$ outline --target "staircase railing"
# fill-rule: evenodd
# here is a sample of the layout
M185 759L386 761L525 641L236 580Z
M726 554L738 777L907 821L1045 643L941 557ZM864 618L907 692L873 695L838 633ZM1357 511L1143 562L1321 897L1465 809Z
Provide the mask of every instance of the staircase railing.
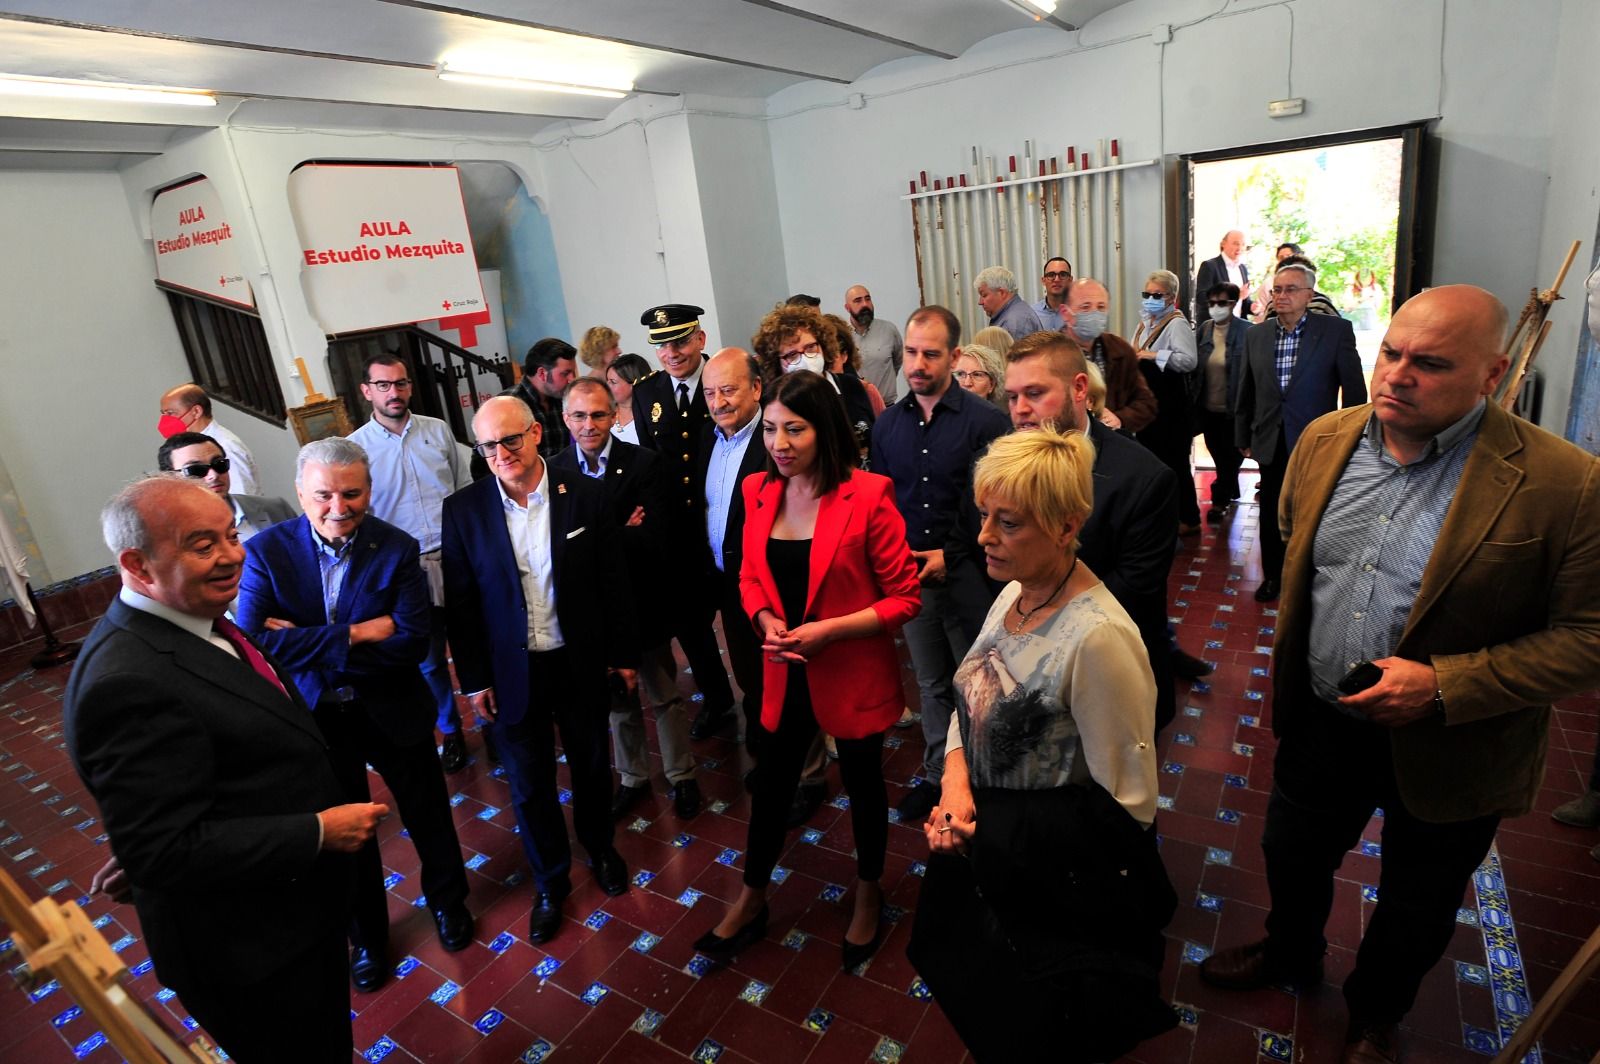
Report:
M370 406L360 393L363 360L379 350L405 356L414 377L411 411L445 420L458 441L471 445L470 418L485 399L514 384L512 363L503 356L488 359L411 324L332 337L329 342L330 377L336 393L344 399L355 423L362 424L370 415ZM493 392L481 387L479 377L491 374L499 383Z

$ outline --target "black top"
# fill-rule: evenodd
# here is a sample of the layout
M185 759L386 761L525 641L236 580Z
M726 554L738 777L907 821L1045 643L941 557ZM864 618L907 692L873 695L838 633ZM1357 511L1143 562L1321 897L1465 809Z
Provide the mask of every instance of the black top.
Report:
M804 620L809 570L810 539L791 540L773 538L768 541L768 562L778 591L786 625L790 628L798 627Z

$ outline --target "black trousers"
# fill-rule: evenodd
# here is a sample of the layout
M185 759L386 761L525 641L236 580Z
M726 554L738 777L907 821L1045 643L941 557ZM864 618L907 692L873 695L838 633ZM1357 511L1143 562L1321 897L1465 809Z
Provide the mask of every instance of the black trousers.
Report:
M1295 730L1280 741L1262 844L1272 905L1267 921L1269 954L1289 967L1300 968L1314 964L1327 949L1323 931L1332 906L1334 873L1378 806L1384 810L1379 896L1343 992L1352 1017L1368 1023L1396 1023L1411 1009L1422 979L1439 960L1453 935L1456 915L1472 875L1488 852L1500 819L1493 815L1455 823L1426 823L1407 812L1396 790L1387 728L1347 716L1327 704L1310 698L1296 710Z
M604 672L591 676L576 675L568 649L528 654L530 701L521 720L506 724L503 713L490 727L502 760L524 849L539 889L566 890L570 885L571 849L558 795L555 732L559 731L572 785L574 832L592 859L612 848L614 835L609 809L612 787L608 740L609 696Z
M1154 423L1135 437L1174 472L1177 478L1177 495L1179 522L1185 525L1197 525L1200 519L1191 460L1193 436L1188 427L1187 414L1161 414Z
M703 710L719 713L732 707L733 695L713 627L713 621L718 605L713 594L704 585L695 588L672 608L678 615L673 634L688 661L696 685L704 697Z
M743 882L754 889L764 889L777 862L786 834L786 817L810 747L819 730L812 708L804 666L790 666L783 709L777 730L767 737L759 750ZM882 771L882 732L859 739L836 739L842 779L849 799L860 880L872 882L881 878L887 844L888 806Z
M1234 442L1235 422L1232 414L1207 410L1202 412L1203 437L1215 465L1216 475L1210 490L1210 505L1221 510L1240 496L1239 472L1243 459Z
M347 1064L353 1051L348 962L345 945L337 935L331 935L272 970L268 976L249 984L210 984L180 992L179 998L191 1015L221 1048L241 1064L279 1064L284 1061L303 1061L312 1064Z
M737 574L717 574L718 604L729 661L735 678L742 692L742 709L745 722L746 748L754 753L759 745L763 730L760 719L764 682L760 640L743 608L737 585Z
M323 698L313 716L330 747L335 770L346 802L371 801L366 765L372 765L389 788L421 861L421 887L433 912L465 902L469 888L442 771L431 731L412 744L398 745L374 723L360 700L341 704ZM388 943L388 915L379 845L373 838L356 855L356 891L350 938L353 945L382 950Z
M1289 458L1289 448L1280 428L1275 455L1270 462L1260 463L1260 476L1258 488L1259 518L1258 538L1261 551L1263 579L1277 580L1281 579L1285 550L1278 519L1279 503Z

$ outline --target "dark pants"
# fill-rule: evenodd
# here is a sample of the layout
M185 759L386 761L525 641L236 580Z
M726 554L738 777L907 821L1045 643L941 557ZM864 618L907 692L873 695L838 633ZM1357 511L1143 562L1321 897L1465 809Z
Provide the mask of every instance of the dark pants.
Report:
M1200 520L1191 459L1193 437L1188 428L1187 416L1175 417L1170 425L1164 412L1157 422L1135 437L1174 472L1177 479L1177 497L1179 522L1184 525L1197 525Z
M241 1064L274 1063L293 1060L317 1064L347 1064L353 1052L348 961L344 944L337 935L329 935L309 949L275 967L269 975L248 984L209 984L179 993L184 1007L222 1049Z
M808 753L819 728L812 710L804 666L790 666L779 728L764 741L759 753L748 836L744 884L759 890L765 888L781 851L786 832L786 817ZM842 779L849 798L859 878L871 882L881 878L887 842L888 806L882 771L882 732L859 739L836 739Z
M1600 791L1600 737L1597 737L1597 743L1593 766L1589 782L1589 789L1595 791Z
M331 749L331 756L346 802L371 801L366 765L372 765L388 787L421 861L421 885L431 909L436 911L464 903L469 889L440 762L429 733L409 745L398 745L374 723L360 700L344 703L322 699L313 715ZM387 948L388 915L379 845L373 838L356 855L356 894L350 938L353 945L376 949Z
M1268 949L1275 959L1294 970L1312 966L1325 952L1324 928L1332 906L1334 873L1377 807L1384 809L1379 897L1343 991L1352 1017L1368 1023L1396 1023L1411 1009L1423 977L1439 961L1455 930L1455 917L1471 878L1492 843L1500 817L1488 816L1452 823L1427 823L1408 813L1397 793L1387 728L1349 717L1323 702L1310 700L1297 710L1296 730L1280 742L1262 844L1272 905L1267 921Z
M713 627L713 621L717 606L714 595L700 585L684 601L672 607L679 615L673 634L688 661L696 685L704 697L703 706L705 711L719 713L732 708L733 696Z
M460 730L461 722L449 670L446 631L446 610L433 606L430 610L430 640L428 654L421 667L422 674L436 700L437 706L436 729L443 734L454 734Z
M745 722L745 747L754 753L759 745L763 731L760 720L763 685L763 666L759 638L743 608L737 585L737 574L718 574L719 606L730 666L742 693L742 709Z
M1203 414L1203 433L1206 446L1213 459L1216 472L1210 491L1211 507L1223 509L1240 496L1239 472L1243 458L1234 443L1235 421L1230 413L1205 410Z
M1271 461L1260 464L1260 476L1257 495L1259 506L1259 522L1258 537L1260 545L1264 580L1280 580L1286 548L1281 535L1278 515L1281 492L1289 458L1289 448L1280 429L1275 456Z
M608 753L608 694L604 674L575 676L570 654L564 649L528 654L530 700L522 719L511 724L498 717L491 728L511 792L512 805L526 855L539 889L563 890L570 885L571 849L558 795L554 731L558 729L571 780L574 830L592 860L613 848L613 826L609 811L612 784Z

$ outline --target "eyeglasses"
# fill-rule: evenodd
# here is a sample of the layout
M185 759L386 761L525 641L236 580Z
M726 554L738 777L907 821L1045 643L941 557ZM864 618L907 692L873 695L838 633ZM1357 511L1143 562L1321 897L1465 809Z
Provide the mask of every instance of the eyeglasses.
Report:
M785 364L792 364L804 355L816 356L822 354L822 349L819 343L814 342L802 348L780 353L780 360Z
M962 370L955 370L953 375L958 382L965 382L971 380L986 380L990 379L990 375L987 371L979 370L968 371Z
M1163 292L1143 291L1141 294L1144 299L1159 299L1164 301L1167 297L1167 293Z
M1218 300L1208 300L1208 306L1217 306L1230 307L1234 305L1235 301L1227 299L1222 299Z
M219 474L225 474L229 472L231 465L231 460L225 456L215 456L207 462L198 462L188 463L180 468L184 476L194 479L202 479L213 471Z
M1270 289L1271 295L1289 295L1310 289L1303 286L1275 286Z
M524 445L528 432L524 431L495 440L486 441L475 444L473 449L477 454L486 459L494 455L496 448L502 448L508 452L513 453L520 452Z
M363 382L381 393L387 393L392 390L410 390L414 382L406 377L392 381L386 380L367 380Z
M1043 274L1044 279L1049 280L1069 280L1073 277L1069 271L1048 271Z
M613 419L616 415L612 410L594 412L578 411L568 411L564 413L565 420L580 425L593 421L597 423Z

